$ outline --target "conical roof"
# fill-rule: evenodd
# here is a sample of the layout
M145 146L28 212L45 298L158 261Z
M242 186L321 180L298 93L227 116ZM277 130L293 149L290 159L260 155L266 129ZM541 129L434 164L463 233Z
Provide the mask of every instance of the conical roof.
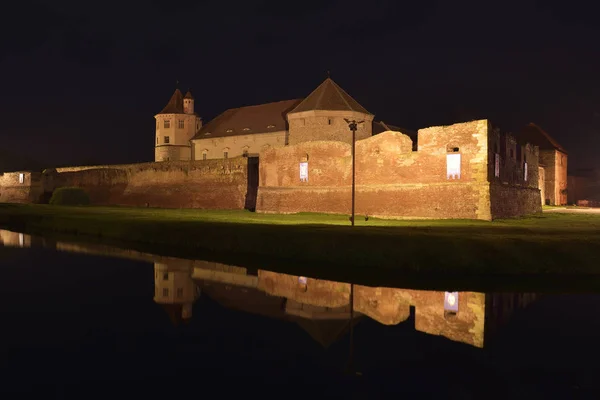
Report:
M182 92L178 89L176 89L171 98L167 104L159 114L184 114L183 101L183 96Z
M371 114L330 78L328 77L324 82L320 85L293 110L289 113L295 113L299 112L317 110L340 111L354 111L367 114Z
M186 99L192 99L192 100L194 99L192 93L191 95L191 91L189 89L184 97Z

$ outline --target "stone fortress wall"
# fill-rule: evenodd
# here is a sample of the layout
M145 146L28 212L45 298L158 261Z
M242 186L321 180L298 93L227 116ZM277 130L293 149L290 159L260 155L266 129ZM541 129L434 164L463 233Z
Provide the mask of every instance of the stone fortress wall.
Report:
M487 119L445 126L434 127L418 130L418 151L412 151L412 140L402 133L389 131L356 142L356 214L380 217L492 219L541 212L541 201L537 184L537 148L518 145L510 135L502 135L491 127ZM305 212L350 213L352 169L351 145L340 142L321 142L313 141L285 147L268 149L261 154L257 211L285 213ZM448 161L453 158L458 161L458 171L450 171ZM305 163L307 175L302 178L300 174L301 163ZM523 168L527 161L528 176L526 181ZM509 143L501 146L501 139Z
M413 151L412 139L399 132L388 131L356 142L356 214L394 218L460 218L490 220L494 218L517 216L541 211L541 200L538 185L538 151L536 147L518 145L510 135L501 135L486 119L418 130L418 151ZM25 173L23 183L19 172L3 174L0 178L0 202L44 203L55 188L74 186L85 188L94 205L119 205L148 207L222 209L245 209L250 191L248 157L235 158L62 168L45 171L41 174ZM259 180L256 211L271 213L317 212L349 214L351 197L351 145L340 141L310 141L278 148L269 148L260 153L258 174ZM301 163L306 163L307 176L300 178ZM524 171L525 161L529 167L526 181ZM455 160L454 170L450 170L450 159Z

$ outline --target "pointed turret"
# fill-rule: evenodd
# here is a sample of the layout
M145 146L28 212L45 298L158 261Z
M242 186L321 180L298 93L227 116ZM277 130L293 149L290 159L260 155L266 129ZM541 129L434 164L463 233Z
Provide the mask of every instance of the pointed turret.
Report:
M339 141L351 143L352 139L346 119L360 121L356 135L356 140L364 139L371 136L373 119L374 115L370 113L329 77L328 77L287 115L289 126L289 144L293 145L298 143L312 141Z
M171 98L167 104L159 114L180 114L184 113L184 105L183 96L182 92L177 88L171 97Z
M194 100L193 95L192 95L190 90L188 90L183 100L183 107L184 113L189 114L194 114Z
M366 114L371 114L345 91L329 77L322 83L290 113L318 110L337 111L353 111Z

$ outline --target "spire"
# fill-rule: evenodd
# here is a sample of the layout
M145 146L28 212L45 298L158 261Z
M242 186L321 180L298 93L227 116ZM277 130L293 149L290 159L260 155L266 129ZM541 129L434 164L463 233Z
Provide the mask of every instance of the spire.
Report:
M363 107L338 85L329 77L320 85L294 109L289 113L294 113L299 112L315 110L342 111L354 111L367 114L371 114Z
M177 88L171 97L167 104L159 114L180 114L184 113L183 106L183 95L181 91Z

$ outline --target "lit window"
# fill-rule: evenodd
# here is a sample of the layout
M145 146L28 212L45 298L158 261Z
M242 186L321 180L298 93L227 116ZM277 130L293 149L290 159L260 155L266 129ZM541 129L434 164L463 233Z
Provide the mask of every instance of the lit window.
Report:
M25 174L21 173L19 175L19 183L23 184L24 182L24 175Z
M164 120L164 128L166 129L170 128L170 120Z
M176 294L177 298L182 298L183 296L183 288L177 288L177 292Z
M166 273L163 273L163 280L166 281L169 279L169 275L168 272L164 272Z
M19 233L19 245L20 247L24 247L24 235L23 233Z
M496 153L495 156L495 177L499 177L500 173L499 175L500 166L499 159L500 159L499 154Z
M227 129L226 132L229 133L233 132L233 129Z
M178 127L179 129L183 129L185 125L184 124L184 120L178 120Z
M169 295L169 289L167 288L163 288L163 297L168 297Z
M526 161L524 164L524 181L527 181L528 179L528 165Z
M452 153L447 155L447 179L460 179L461 169L461 153Z
M169 136L165 136L164 138L164 142L165 144L169 144L170 142L170 138Z

